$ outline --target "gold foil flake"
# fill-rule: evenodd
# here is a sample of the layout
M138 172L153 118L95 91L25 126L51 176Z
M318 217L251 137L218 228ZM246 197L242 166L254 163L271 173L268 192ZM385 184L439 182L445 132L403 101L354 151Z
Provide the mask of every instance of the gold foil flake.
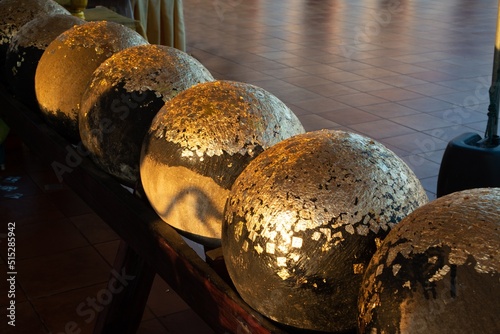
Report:
M240 238L242 234L243 228L243 222L241 221L237 223L234 229L234 236L236 241L238 241Z
M251 219L252 218L251 214L250 214L245 217L246 219L246 229L250 231L251 230L253 229L253 223Z
M300 210L299 213L299 217L302 219L306 220L310 220L312 219L311 215L312 217L311 209L307 208L309 209L304 210Z
M328 242L327 242L323 244L321 248L322 252L327 252L331 249L332 245Z
M435 264L437 262L438 258L437 256L433 256L428 258L428 263Z
M330 241L332 237L331 236L331 230L328 228L322 228L318 229L324 234L328 242Z
M356 228L358 234L363 236L367 236L369 232L369 228L365 225L358 225Z
M337 231L334 235L333 233L332 239L335 238L339 239L344 240L343 236L341 231L338 232Z
M292 237L292 247L295 248L301 248L303 243L303 239L298 237Z
M311 237L312 240L317 241L319 240L322 234L320 232L316 231L315 231Z
M371 218L368 214L364 216L362 223L364 225L368 225L370 222ZM376 198L373 198L372 201L372 205L378 207L381 205L380 200ZM370 214L371 212L373 210L370 210Z
M376 271L375 276L380 276L378 275L382 274L384 267L384 266L385 265L381 264L377 267Z
M399 264L395 264L392 266L393 276L396 276L401 268L401 265Z
M362 263L356 263L358 264L353 264L353 273L357 275L358 274L363 274L365 269L364 264Z
M281 231L280 236L281 234L282 242L283 244L290 245L292 240L291 235L291 233L288 233L284 231Z
M283 253L285 254L288 253L289 249L288 245L286 244L281 244L278 246L278 250Z
M285 267L287 266L286 262L287 258L285 257L278 257L276 258L277 262L277 265L280 267Z
M254 246L254 248L258 254L261 254L264 250L260 244L256 244L256 246Z
M295 232L304 231L306 230L308 225L306 221L302 220L300 220L295 224L294 231Z
M370 224L370 230L376 234L378 234L379 230L380 230L380 226L379 225L376 221L372 220L371 219L369 226Z
M450 271L450 267L447 265L445 265L435 273L429 280L429 282L432 282L440 280Z
M276 230L279 231L288 231L292 230L292 224L295 220L295 214L291 212L287 211L282 211L284 212L279 212L274 219L276 222Z
M255 242L256 237L257 239L258 233L253 230L251 230L248 237L252 242Z
M449 258L448 260L450 264L459 265L463 265L466 261L468 254L463 250L461 250L454 248L452 252L450 253Z
M411 290L411 283L412 282L408 281L404 283L403 286L404 287L405 287Z
M277 275L281 277L283 281L287 279L291 276L288 271L287 269L283 268L278 272L277 271Z
M242 248L245 252L247 252L249 247L249 244L247 240L246 239L243 243Z
M300 277L299 275L297 282L300 284L307 284L308 282L307 278L303 277Z
M341 221L336 221L335 223L330 226L334 229L340 228L343 225L345 224Z
M268 235L269 240L273 240L274 241L277 235L277 231L271 231L267 233Z
M270 254L274 254L275 252L275 244L273 243L268 243L270 242L266 243L266 253Z
M482 263L478 262L474 267L474 268L478 273L482 274L486 274L494 272L497 272L496 268L486 265Z
M181 156L184 157L193 157L194 155L194 154L191 150L187 149L186 149L182 151Z
M351 225L349 224L345 226L345 231L350 234L353 235L355 232L354 227Z

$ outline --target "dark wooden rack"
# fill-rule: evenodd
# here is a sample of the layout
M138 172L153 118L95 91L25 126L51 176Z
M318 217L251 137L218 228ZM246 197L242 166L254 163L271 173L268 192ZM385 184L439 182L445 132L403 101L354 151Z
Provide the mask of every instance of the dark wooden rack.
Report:
M209 265L210 261L205 262L187 244L177 231L160 219L144 198L132 193L126 189L111 176L102 171L87 158L80 156L81 160L73 163L71 170L62 174L64 182L74 190L120 237L122 241L113 269L136 277L118 294L113 296L113 300L106 310L100 313L94 333L135 333L140 323L155 273L159 274L186 303L217 333L285 333L285 331L249 307L239 296L220 270L220 262L216 265ZM66 160L74 147L46 124L38 111L30 109L12 96L2 85L0 91L0 116L22 140L26 146L38 155L42 161L50 165L56 162L67 164Z

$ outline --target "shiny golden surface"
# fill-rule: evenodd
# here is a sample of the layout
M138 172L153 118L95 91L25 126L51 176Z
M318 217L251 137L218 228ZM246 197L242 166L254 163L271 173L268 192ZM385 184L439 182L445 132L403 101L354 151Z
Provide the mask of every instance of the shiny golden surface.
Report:
M356 327L357 292L365 269L378 244L396 224L408 214L428 201L426 194L418 179L406 164L387 148L371 139L357 134L342 131L322 130L295 136L279 143L265 151L250 163L233 184L224 214L222 245L228 271L239 293L249 305L276 321L302 329L337 332L352 330Z
M114 54L100 65L93 74L89 84L82 97L82 104L79 113L79 132L83 143L90 153L91 158L104 170L119 178L124 183L134 185L139 178L139 164L142 142L153 118L165 103L181 92L197 84L215 80L208 70L194 58L179 50L166 46L148 44L128 48ZM108 125L103 129L103 123Z
M282 140L296 134L303 133L304 129L293 112L282 102L272 94L254 85L230 81L216 81L197 85L181 93L165 104L153 121L144 142L140 170L143 187L151 204L161 218L176 228L200 238L202 243L213 245L220 245L220 238L223 209L231 184L244 167L261 152Z
M55 14L51 15L40 15L22 26L14 37L9 45L6 57L6 75L8 83L16 97L30 107L37 108L38 104L36 99L34 81L37 65L44 51L53 40L57 38L60 34L76 25L85 23L85 21L73 16L66 14Z
M150 132L152 136L180 145L183 149L183 155L202 160L204 156L209 156L219 155L225 152L231 155L238 154L248 154L253 156L255 147L266 148L292 135L305 131L295 115L285 104L272 94L256 86L244 83L220 80L210 83L200 84L180 94L178 98L170 101L157 116L151 126Z
M99 66L96 70L89 85L89 93L97 94L110 87L115 87L121 84L127 93L135 92L139 93L149 90L156 92L157 96L166 102L186 89L203 82L215 80L209 71L197 60L186 53L172 47L149 44L124 49L114 54Z
M33 19L39 16L43 16L51 14L62 14L69 15L68 11L56 2L51 0L1 0L0 5L0 66L2 66L5 59L5 54L10 43L21 27Z
M466 190L441 197L414 211L392 230L374 255L368 267L363 281L359 302L359 323L360 333L369 333L385 331L392 333L499 333L498 312L500 305L500 189L496 188Z
M51 14L53 15L39 16L24 25L23 25L10 44L9 49L33 47L44 51L52 41L57 38L60 34L76 25L87 23L84 21L66 14Z
M69 14L69 12L53 0L2 0L0 3L0 10L2 13L0 20L0 30L3 43L4 38L12 38L21 27L32 19L40 15L57 14Z
M38 64L35 77L35 89L39 105L42 112L51 124L64 136L74 142L79 141L78 122L78 113L83 92L86 88L93 72L101 63L115 53L131 46L147 44L146 40L136 32L119 24L112 22L101 21L99 22L90 22L71 28L60 35L47 47Z

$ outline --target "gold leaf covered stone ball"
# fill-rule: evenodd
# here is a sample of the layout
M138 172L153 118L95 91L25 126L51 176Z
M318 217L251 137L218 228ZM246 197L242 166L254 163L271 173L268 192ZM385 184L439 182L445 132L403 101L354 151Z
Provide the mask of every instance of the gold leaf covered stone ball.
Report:
M70 15L69 11L53 0L1 0L0 4L0 67L1 71L4 71L7 50L12 40L16 35L21 27L35 18L41 16L59 14Z
M249 163L233 184L224 214L222 237L222 249L229 274L239 294L252 307L264 315L282 324L306 330L340 332L355 330L357 318L357 297L364 271L379 242L386 236L390 229L408 214L429 200L418 179L407 165L392 152L380 144L366 137L348 132L322 130L294 136L279 143L265 151Z
M483 333L500 333L500 322L498 318L500 310L500 188L480 188L457 192L441 197L421 207L402 220L388 235L374 255L365 273L359 298L359 333L410 333L414 334Z
M145 194L154 209L163 220L173 226L192 239L203 244L214 247L220 245L222 214L228 193L235 179L248 163L266 149L286 138L304 132L304 128L293 112L275 96L260 87L244 83L229 81L215 81L197 85L184 91L165 104L153 121L144 141L141 156L140 174Z
M34 83L35 74L38 63L48 45L62 33L76 25L84 24L85 21L74 16L62 14L52 14L50 15L40 15L27 23L21 27L10 43L6 56L6 77L10 87L15 97L30 107L38 108L38 104L36 98Z
M208 70L194 58L179 50L166 46L146 44L125 49L116 53L101 64L93 74L87 88L83 94L81 107L79 113L79 130L82 142L89 152L94 162L104 170L118 178L123 183L133 186L139 178L139 164L142 142L153 118L165 103L181 92L197 84L215 80Z
M38 64L35 76L35 91L39 106L47 121L57 132L73 143L77 143L79 139L78 116L82 95L88 84L92 74L102 62L117 52L132 46L147 44L146 40L136 32L118 23L103 21L95 21L76 26L59 35L45 50Z

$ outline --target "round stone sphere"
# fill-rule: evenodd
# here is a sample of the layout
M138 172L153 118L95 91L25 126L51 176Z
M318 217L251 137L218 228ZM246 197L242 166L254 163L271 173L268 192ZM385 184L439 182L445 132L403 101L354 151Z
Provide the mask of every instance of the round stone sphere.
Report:
M7 51L10 43L21 27L36 17L52 14L61 14L70 15L69 11L53 0L1 0L0 5L0 67L3 73L4 69Z
M93 73L102 62L117 52L132 46L148 44L142 36L133 30L115 22L97 21L75 26L59 35L56 39L49 44L39 61L35 76L35 91L39 106L47 121L56 131L71 142L75 143L79 141L78 114L83 93L86 88Z
M393 226L414 210L428 201L426 193L412 170L390 150L369 138L344 131L323 130L310 132L287 139L266 150L250 162L234 183L227 201L222 230L222 249L228 272L239 294L250 306L269 318L282 324L303 330L329 332L350 332L357 328L357 298L364 271L377 247Z
M21 27L18 32L13 38L8 48L5 64L7 81L15 97L30 107L38 108L35 92L34 82L36 70L39 61L48 45L62 33L76 25L84 24L85 21L74 16L63 14L56 14L54 15L42 15L35 18Z
M452 193L439 198L421 207L405 218L391 231L373 257L366 270L359 298L359 333L423 333L427 334L468 333L500 333L500 322L498 318L500 310L500 188L479 188Z
M83 95L79 116L79 129L82 142L89 152L91 157L102 169L118 178L123 183L134 186L139 178L139 165L141 148L144 137L151 124L153 118L166 102L181 92L197 84L214 80L209 71L194 58L183 52L172 47L148 44L126 49L116 53L101 64L93 74L90 83Z
M279 99L262 88L245 83L230 81L215 81L196 85L182 92L165 104L155 117L148 132L145 137L141 154L140 175L145 194L154 209L163 220L179 230L190 239L210 247L220 246L222 218L225 203L231 187L235 179L248 163L266 149L286 138L304 132L304 128L293 112Z

